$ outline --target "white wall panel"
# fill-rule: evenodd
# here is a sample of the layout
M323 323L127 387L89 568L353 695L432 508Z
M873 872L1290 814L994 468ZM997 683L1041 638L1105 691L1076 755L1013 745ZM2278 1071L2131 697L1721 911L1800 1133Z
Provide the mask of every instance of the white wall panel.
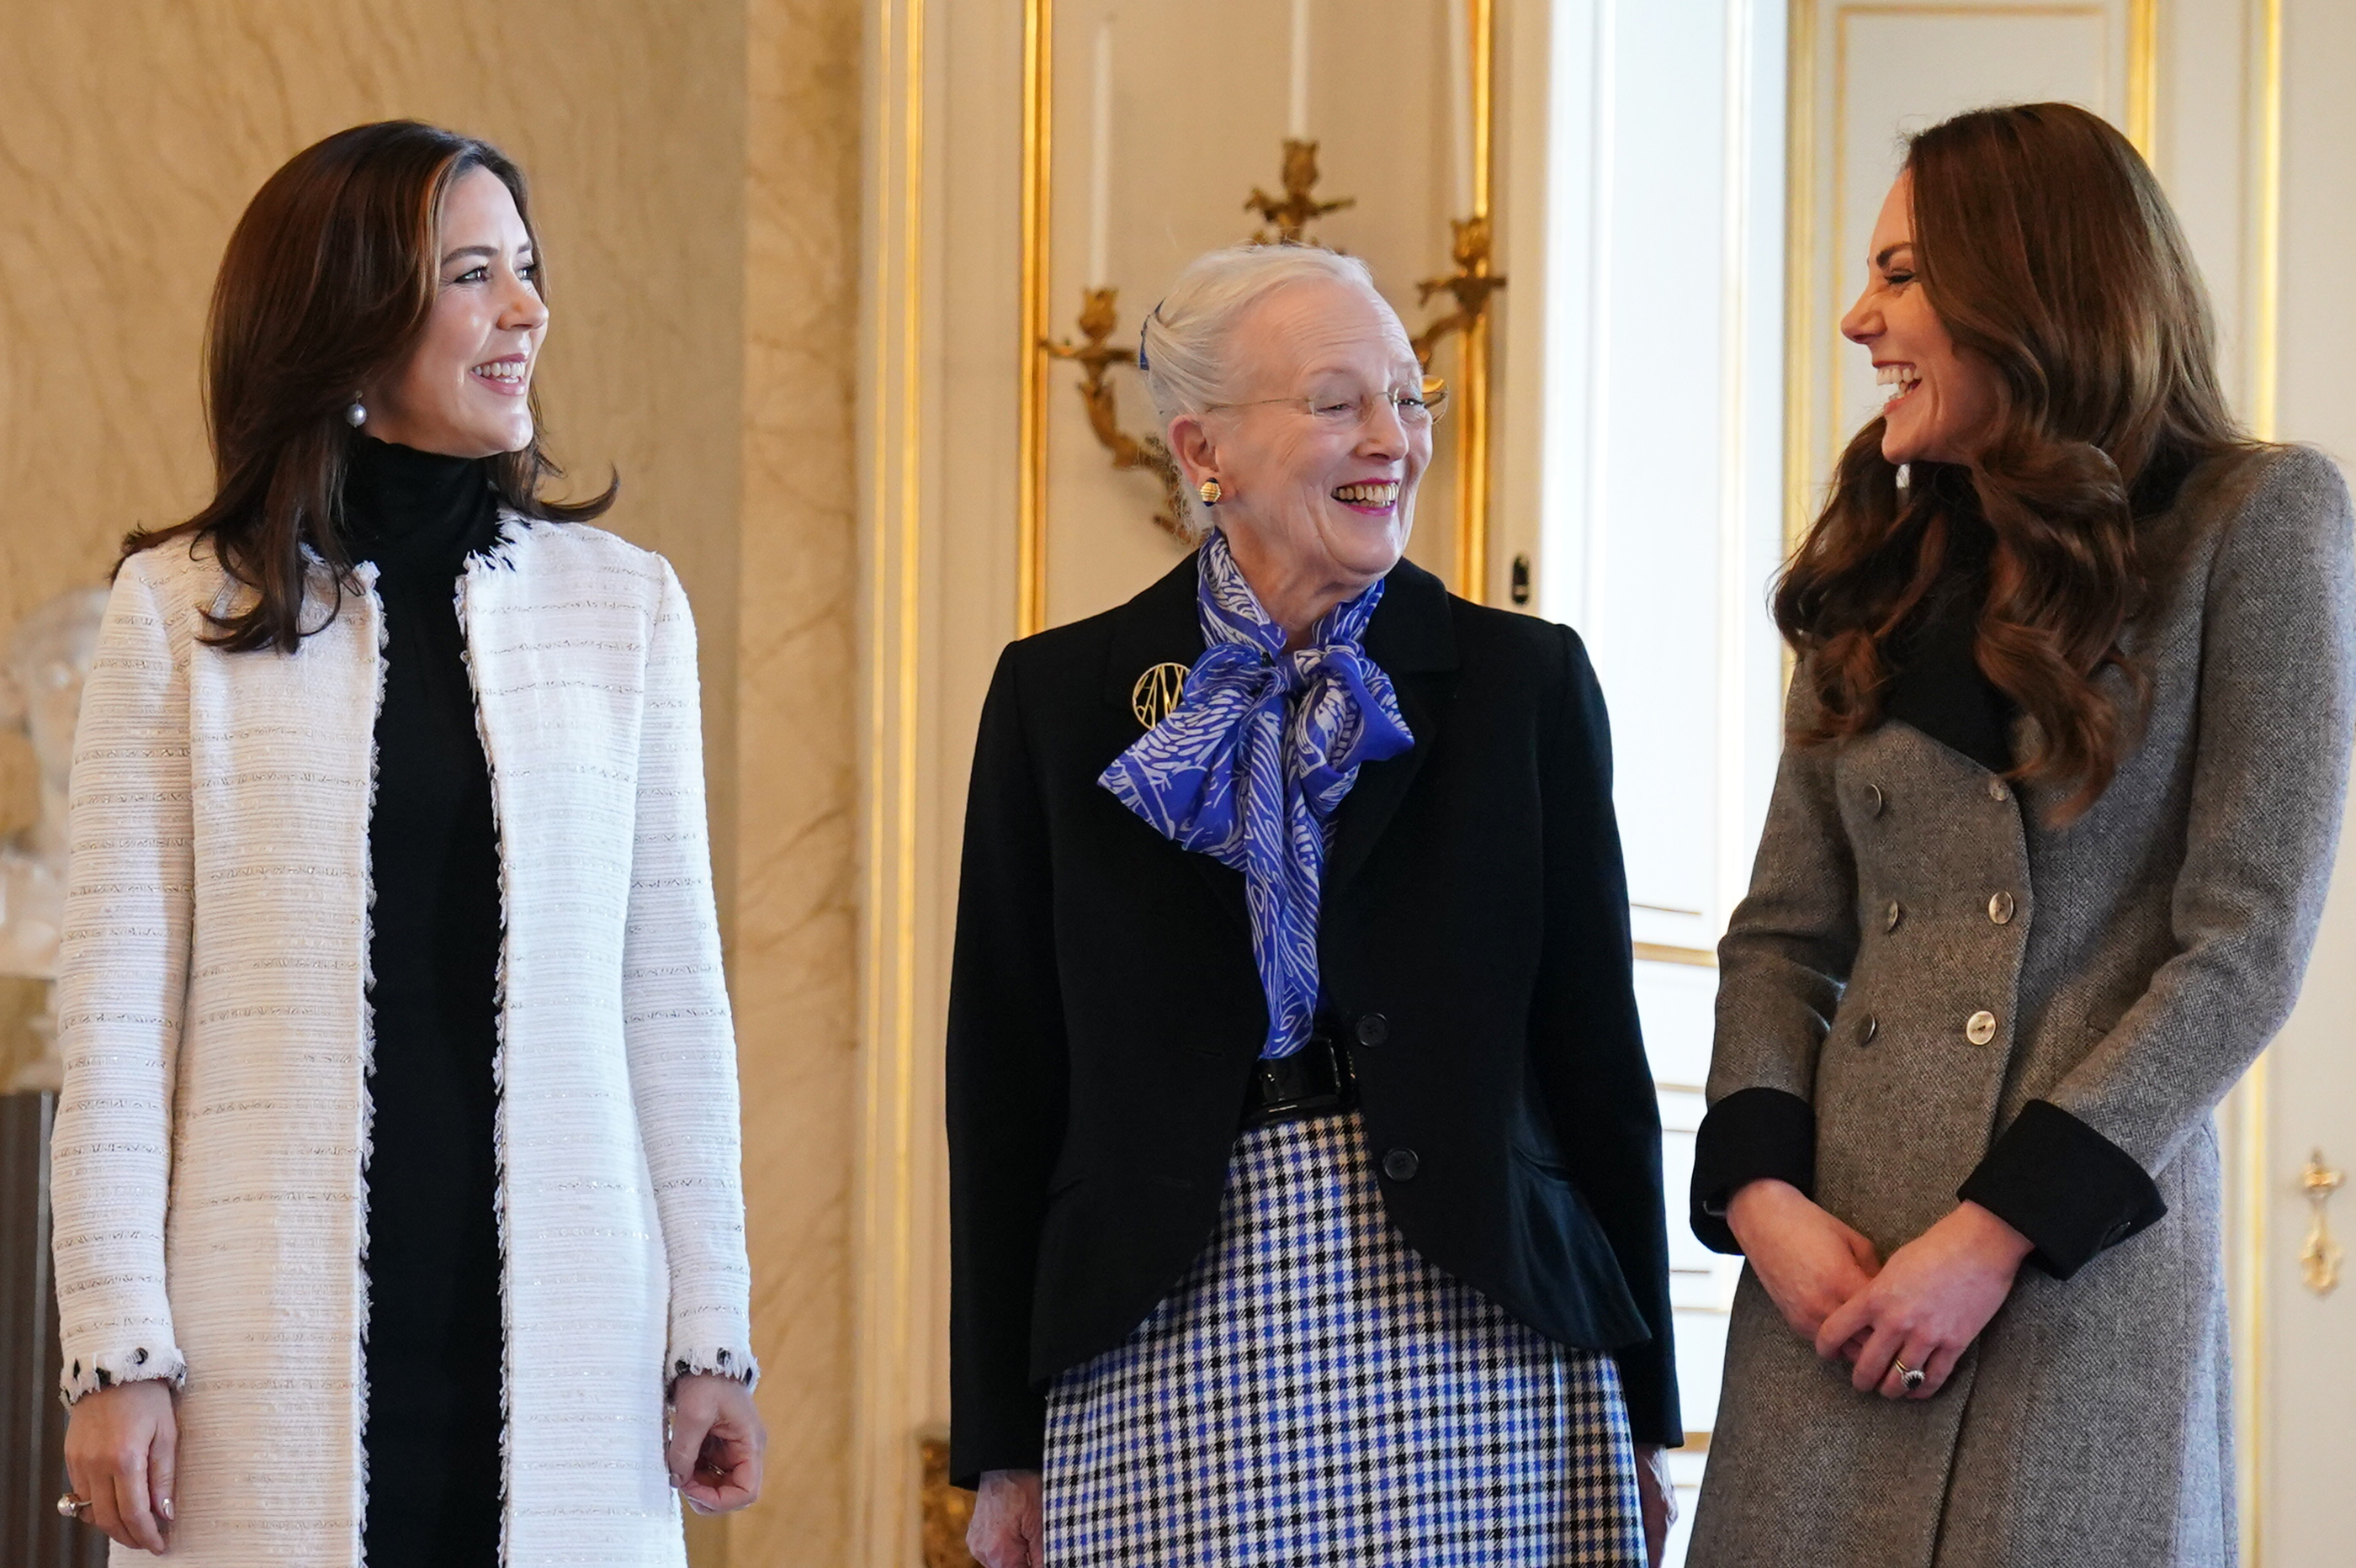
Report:
M2356 833L2343 830L2339 868L2304 996L2268 1058L2263 1141L2245 1168L2264 1251L2254 1281L2262 1337L2256 1347L2255 1460L2252 1568L2299 1568L2356 1558L2349 1524L2349 1477L2356 1457L2356 1269L2328 1295L2304 1284L2297 1255L2310 1219L2297 1174L2312 1151L2330 1166L2356 1175ZM2340 0L2285 0L2282 5L2278 435L2319 444L2345 465L2356 456L2356 399L2350 395L2348 368L2356 358L2356 292L2351 291L2351 260L2356 239L2356 8ZM2340 1243L2356 1255L2356 1194L2345 1189L2329 1203L2329 1219ZM2264 100L2263 63L2255 85Z
M1589 645L1612 711L1619 815L1639 952L1636 991L1660 1097L1679 1384L1688 1445L1671 1463L1683 1509L1689 1519L1707 1457L1738 1261L1709 1253L1691 1234L1682 1217L1711 1044L1716 941L1745 882L1777 747L1780 657L1762 597L1781 549L1784 17L1773 0L1558 0L1555 7L1545 257L1543 442L1537 585L1543 613L1575 624ZM1682 1562L1682 1527L1667 1561Z
M1777 656L1762 595L1779 552L1783 27L1774 7L1741 0L1565 0L1557 5L1546 330L1546 459L1538 587L1545 613L1575 624L1587 640L1612 709L1619 775L1616 794L1639 943L1698 954L1712 948L1744 878L1772 757Z

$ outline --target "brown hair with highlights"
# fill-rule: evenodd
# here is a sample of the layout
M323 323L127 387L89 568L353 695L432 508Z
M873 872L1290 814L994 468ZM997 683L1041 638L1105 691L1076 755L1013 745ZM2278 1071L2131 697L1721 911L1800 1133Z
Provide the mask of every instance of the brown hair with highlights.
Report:
M396 372L423 339L439 287L440 218L445 194L469 170L484 168L507 186L539 255L522 172L492 144L412 121L391 121L348 128L299 153L262 185L231 234L214 288L207 336L207 410L217 495L199 514L170 528L133 532L123 547L126 556L178 539L209 543L231 578L249 592L233 613L214 617L216 645L239 652L268 647L291 654L318 626L301 624L311 551L333 571L338 610L352 563L340 525L344 472L357 435L343 417L357 389ZM541 444L537 389L532 389L533 443L487 461L499 503L525 516L557 521L588 520L610 508L619 486L571 505L541 497L540 485L562 473Z
M1916 278L1961 352L1993 368L1998 395L1995 435L1970 466L1916 462L1903 496L1881 451L1882 420L1869 421L1842 453L1830 498L1781 576L1772 599L1777 624L1795 653L1812 710L1795 724L1794 743L1818 743L1862 732L1878 723L1890 642L1938 579L1955 519L1976 514L1989 524L1996 540L1975 646L1979 668L2032 720L2034 738L2013 774L2066 787L2056 818L2072 820L2099 797L2138 734L2149 683L2120 644L2158 568L2143 526L2171 505L2188 476L2211 458L2253 447L2227 409L2216 370L2211 311L2189 248L2155 176L2120 132L2076 106L2042 102L1965 112L1916 134L1909 146Z

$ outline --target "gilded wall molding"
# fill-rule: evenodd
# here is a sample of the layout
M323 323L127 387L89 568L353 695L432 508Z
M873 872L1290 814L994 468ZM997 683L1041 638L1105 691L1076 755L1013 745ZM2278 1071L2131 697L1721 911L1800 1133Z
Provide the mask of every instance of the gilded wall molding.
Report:
M920 745L923 689L927 128L926 0L878 0L870 18L867 200L871 219L866 264L862 422L864 685L862 733L863 806L861 1073L858 1170L854 1194L855 1399L853 1416L851 1562L863 1564L905 1562L914 1545L918 1469L910 1413L926 1400L915 1362L916 1296L926 1272L916 1252L920 1205L926 1203L918 1161L918 936Z

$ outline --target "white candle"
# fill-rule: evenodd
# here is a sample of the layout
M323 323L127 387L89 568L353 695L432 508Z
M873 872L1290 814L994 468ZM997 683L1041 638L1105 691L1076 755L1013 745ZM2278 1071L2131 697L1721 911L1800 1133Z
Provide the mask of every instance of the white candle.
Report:
M1310 22L1310 0L1291 0L1291 38L1288 137L1295 141L1309 141Z
M1449 0L1446 9L1451 111L1450 123L1450 150L1454 204L1452 216L1468 219L1473 216L1473 124L1470 0Z
M1109 286L1108 246L1111 169L1113 67L1113 20L1108 15L1100 25L1095 43L1094 70L1092 199L1087 276L1092 288L1101 289Z

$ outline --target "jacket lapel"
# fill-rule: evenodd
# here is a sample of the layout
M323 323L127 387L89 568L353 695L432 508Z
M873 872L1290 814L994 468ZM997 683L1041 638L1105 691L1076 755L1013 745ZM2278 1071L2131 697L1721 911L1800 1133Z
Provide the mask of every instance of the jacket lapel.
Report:
M1452 615L1445 587L1437 577L1404 560L1389 574L1382 601L1367 628L1366 656L1390 676L1414 743L1408 753L1364 765L1338 816L1334 848L1323 879L1328 900L1342 891L1365 861L1398 808L1432 749L1458 666Z
M1132 740L1143 731L1134 717L1134 692L1142 674L1161 664L1174 663L1190 667L1205 650L1196 607L1198 574L1195 556L1189 555L1166 575L1114 612L1103 686L1103 699L1128 721Z
M1124 749L1144 732L1135 709L1137 688L1143 674L1165 663L1190 667L1205 650L1197 608L1199 576L1196 556L1189 555L1166 575L1116 612L1103 681L1103 699L1118 716L1119 748ZM1183 859L1240 929L1248 934L1250 920L1242 874L1205 854L1182 850L1172 848Z

